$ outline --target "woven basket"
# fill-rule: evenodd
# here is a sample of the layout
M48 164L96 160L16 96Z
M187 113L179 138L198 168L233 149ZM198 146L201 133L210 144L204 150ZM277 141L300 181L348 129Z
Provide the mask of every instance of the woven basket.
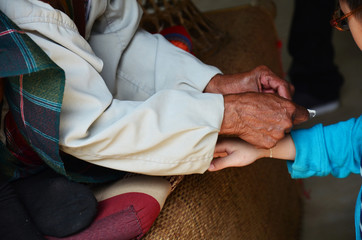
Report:
M143 9L144 13L140 26L151 33L157 33L166 28L179 25L184 26L190 35L192 40L193 48L192 50L195 55L210 55L218 50L219 46L227 39L227 34L219 29L197 9L195 5L189 0L138 0Z

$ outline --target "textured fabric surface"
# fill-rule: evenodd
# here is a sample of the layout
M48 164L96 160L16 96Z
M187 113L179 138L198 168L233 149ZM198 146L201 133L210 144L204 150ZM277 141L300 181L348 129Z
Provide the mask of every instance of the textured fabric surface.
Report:
M295 181L291 179L284 161L273 159L262 159L252 165L242 168L232 168L213 173L186 176L167 200L165 205L154 225L144 239L238 239L258 240L263 239L274 240L284 240L299 239L299 229L301 221L302 207L299 191L299 187ZM271 15L261 8L245 6L244 7L207 13L207 17L215 23L218 28L228 31L228 41L222 45L218 52L210 56L197 56L207 63L217 66L225 73L232 73L250 70L263 63L282 76L280 57L277 46L278 40Z
M150 228L160 211L160 206L156 199L151 196L144 193L134 192L126 193L111 198L100 202L98 215L96 221L104 218L121 211L132 206L136 212L138 221L141 229L142 234L146 233ZM136 233L139 231L135 231Z
M0 77L8 79L5 90L7 100L11 113L11 126L7 125L7 147L0 141L0 178L7 180L12 180L32 174L42 168L35 156L37 156L55 171L76 181L85 182L103 182L116 179L126 174L125 173L89 164L66 154L59 155L59 124L60 112L62 104L65 80L64 71L51 60L40 47L5 15L0 10ZM20 146L18 141L12 140L23 136ZM8 148L17 150L10 153ZM18 159L20 152L22 156ZM29 162L21 161L25 159Z
M177 26L175 26L164 29L160 32L166 39L176 46L188 52L192 52L192 45L191 38L188 33L186 29L183 26L179 25Z
M59 117L63 94L64 84L64 72L48 58L46 54L23 32L14 24L0 11L0 77L8 77L8 83L5 90L7 100L15 121L21 132L29 141L33 148L42 158L46 163L55 169L59 173L65 173L64 166L58 155L59 149L58 145L59 129ZM7 152L6 148L2 147L3 152L1 155L6 157L1 159L1 176L9 179L13 179L23 175L17 168L17 162L13 156ZM45 120L48 124L44 124Z
M156 199L151 196L144 193L136 192L130 192L111 197L99 202L97 215L90 227L79 233L65 238L61 238L47 237L51 240L61 239L66 240L110 240L133 239L139 239L147 232L158 215L160 210L160 206Z
M74 240L85 240L83 239L92 240L119 240L136 239L137 237L142 235L142 230L138 219L137 214L133 206L129 206L128 208L110 215L109 216L94 222L89 228L82 232L78 234L65 238L61 238L59 239ZM50 240L56 240L60 238L46 237Z

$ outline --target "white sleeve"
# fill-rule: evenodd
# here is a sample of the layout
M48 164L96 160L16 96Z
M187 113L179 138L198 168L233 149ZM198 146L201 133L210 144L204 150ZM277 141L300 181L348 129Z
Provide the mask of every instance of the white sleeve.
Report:
M120 64L118 73L122 79L125 79L130 82L143 83L151 82L155 85L149 86L155 92L166 89L193 90L202 92L212 77L221 72L216 67L210 66L203 63L193 55L173 45L162 36L158 34L153 35L140 29L135 35L131 42L123 54Z
M92 30L89 38L89 42L96 55L102 59L104 63L104 67L101 74L112 94L116 99L133 100L144 100L158 91L166 89L171 89L188 90L202 92L212 77L221 72L216 67L210 66L203 63L193 55L173 45L162 36L158 34L151 34L138 28L139 19L141 15L139 8L135 1L124 1L123 5L112 3L112 7L106 8L105 12L94 21Z
M94 55L83 38L77 35L61 14L56 16L58 21L50 21L50 13L42 9L46 16L42 19L43 13L39 13L36 19L30 15L19 19L18 23L24 29L30 30L29 34L33 39L66 73L66 82L60 122L60 149L78 158L106 167L127 171L153 175L166 175L200 173L206 171L212 158L219 130L223 117L223 96L216 94L205 94L200 91L207 80L200 84L195 80L187 80L188 84L181 84L183 71L179 71L178 80L168 85L167 79L172 79L172 69L163 74L160 70L150 79L160 79L157 89L148 97L140 101L120 99L115 98L100 73L102 69L102 61ZM199 71L204 71L211 76L214 72L199 62L196 67L190 72L195 74ZM183 61L198 61L193 58L182 56ZM180 55L165 56L172 61ZM156 68L160 68L166 60L161 57L161 64ZM140 69L141 75L145 74L148 70ZM130 62L122 62L123 66L129 66ZM177 85L182 87L173 87Z
M144 101L130 101L114 99L101 76L89 63L74 53L55 43L33 37L37 42L66 72L66 82L60 122L60 146L62 150L81 159L106 167L127 171L153 175L163 175L201 173L207 170L212 157L223 115L223 96L216 94L206 94L195 91L175 90L161 90Z

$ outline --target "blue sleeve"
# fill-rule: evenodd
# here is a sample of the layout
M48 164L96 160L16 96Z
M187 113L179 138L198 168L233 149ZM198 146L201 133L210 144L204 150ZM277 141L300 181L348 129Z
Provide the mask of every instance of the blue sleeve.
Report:
M341 178L348 176L351 173L360 173L360 163L362 156L362 115L357 119L353 118L347 121L337 123L332 125L326 126L319 124L309 129L305 129L292 131L291 135L296 148L296 156L294 161L288 161L287 163L289 172L293 178L307 178L313 176L325 176L331 174L336 177Z

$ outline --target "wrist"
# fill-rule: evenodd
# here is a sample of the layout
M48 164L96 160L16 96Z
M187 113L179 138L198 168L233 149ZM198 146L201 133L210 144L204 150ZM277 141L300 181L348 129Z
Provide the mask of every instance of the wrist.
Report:
M236 112L235 108L235 104L239 105L237 100L238 100L236 96L234 95L224 95L224 111L223 120L220 129L219 135L235 136L239 136L241 132L236 130L236 126L238 126L237 119L233 116Z
M219 88L219 86L218 88L221 78L222 75L220 74L216 74L215 76L211 78L211 79L207 85L204 90L205 93L220 93Z
M258 148L255 147L257 151L257 155L258 159L265 158L270 158L271 156L271 151L270 149Z

